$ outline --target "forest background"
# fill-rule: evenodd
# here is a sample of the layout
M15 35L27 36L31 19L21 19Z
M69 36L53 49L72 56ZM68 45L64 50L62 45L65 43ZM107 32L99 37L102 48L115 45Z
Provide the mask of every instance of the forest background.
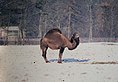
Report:
M43 36L49 29L54 28L60 28L63 33L67 36L70 37L72 33L77 32L79 33L81 38L87 38L87 41L95 41L93 40L97 38L104 39L102 38L107 38L107 41L113 41L113 39L116 39L117 41L118 33L118 0L17 0L19 1L13 0L0 0L0 28L4 28L12 26L18 26L21 31L22 37L23 39L24 32L22 31L25 31L25 37L34 37L39 38Z

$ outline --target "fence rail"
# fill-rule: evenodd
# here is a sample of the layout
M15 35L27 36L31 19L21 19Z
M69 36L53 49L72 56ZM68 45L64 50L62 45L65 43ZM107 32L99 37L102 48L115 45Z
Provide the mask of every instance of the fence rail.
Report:
M0 39L0 45L23 45L21 44L26 45L39 45L40 39L41 38L25 38L23 42L23 40L15 41L9 40L11 41L7 41L1 38ZM118 38L92 38L91 42L118 42ZM86 42L90 42L89 39L90 38L80 38L80 42L82 43Z

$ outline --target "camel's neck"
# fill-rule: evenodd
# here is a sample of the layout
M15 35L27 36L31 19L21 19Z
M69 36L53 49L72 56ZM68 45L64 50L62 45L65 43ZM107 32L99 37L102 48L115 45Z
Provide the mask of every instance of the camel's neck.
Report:
M73 50L73 49L77 48L77 47L79 44L79 37L75 39L71 38L70 42L73 44L72 48L68 48L69 50Z

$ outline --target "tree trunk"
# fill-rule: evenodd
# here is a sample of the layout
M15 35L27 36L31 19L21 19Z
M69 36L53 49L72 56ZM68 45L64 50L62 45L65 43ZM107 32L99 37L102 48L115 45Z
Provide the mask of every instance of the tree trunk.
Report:
M69 5L68 7L69 11L68 24L67 32L68 38L70 38L70 34L71 26L71 13Z
M92 25L93 25L92 12L92 7L91 9L92 4L92 0L90 0L89 7L89 13L90 19L90 23L89 36L89 42L93 41L92 40L92 33L93 35L92 31L93 27Z

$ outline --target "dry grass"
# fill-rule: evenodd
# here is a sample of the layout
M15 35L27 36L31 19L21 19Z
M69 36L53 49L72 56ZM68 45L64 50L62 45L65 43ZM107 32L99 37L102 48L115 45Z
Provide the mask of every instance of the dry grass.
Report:
M108 61L110 62L93 62L90 64L118 64L118 61L110 61L112 62Z

